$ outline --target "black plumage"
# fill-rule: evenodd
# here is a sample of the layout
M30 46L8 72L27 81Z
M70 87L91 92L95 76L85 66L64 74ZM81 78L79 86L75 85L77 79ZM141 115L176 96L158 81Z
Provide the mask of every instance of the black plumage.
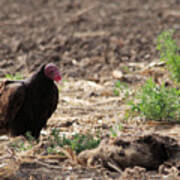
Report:
M49 66L54 68L49 68L49 70L55 68L55 73L57 78L58 70L56 66L52 64L47 64L49 65L44 65L31 77L25 80L19 81L15 81L7 80L1 83L0 88L0 133L9 132L11 135L16 136L21 135L25 135L28 130L34 138L38 138L40 134L41 128L45 127L48 119L57 108L58 98L58 89L55 83L53 78L49 78L47 73L52 74L52 72L45 73L45 67Z

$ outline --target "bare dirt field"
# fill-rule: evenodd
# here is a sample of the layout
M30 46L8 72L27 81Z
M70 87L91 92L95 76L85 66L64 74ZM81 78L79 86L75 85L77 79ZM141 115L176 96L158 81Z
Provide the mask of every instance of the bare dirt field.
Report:
M58 107L53 116L49 119L47 128L43 130L39 142L35 143L33 147L26 150L17 151L10 145L20 140L27 141L22 137L0 136L0 179L15 180L27 179L31 180L68 179L94 179L98 180L109 179L161 179L165 178L170 179L180 178L179 149L180 133L180 126L176 124L149 122L145 122L138 118L131 121L125 121L125 114L129 107L125 102L126 95L122 93L117 97L113 92L115 83L119 79L126 82L132 93L150 76L154 77L157 82L167 79L168 74L159 61L159 55L156 49L156 38L163 30L175 29L174 37L180 47L180 0L112 0L42 0L0 0L0 78L4 78L6 74L14 74L19 73L26 77L33 73L42 63L53 62L60 67L64 81L60 89L60 95ZM102 141L98 148L89 152L89 150L82 152L79 157L70 149L66 148L62 150L66 156L58 154L49 154L45 151L52 128L57 128L60 134L70 135L77 133L89 133L94 135L99 131ZM111 146L115 154L119 147L134 157L127 163L127 158L121 159L123 155L119 153L118 157L123 167L117 165L116 157L113 162L109 159L113 156ZM110 128L115 128L121 122L122 128L118 133L118 139L111 136ZM139 163L136 158L142 159L147 154L152 163L147 165L146 161ZM99 163L98 158L104 162ZM138 149L145 149L144 152ZM133 160L138 163L133 164Z

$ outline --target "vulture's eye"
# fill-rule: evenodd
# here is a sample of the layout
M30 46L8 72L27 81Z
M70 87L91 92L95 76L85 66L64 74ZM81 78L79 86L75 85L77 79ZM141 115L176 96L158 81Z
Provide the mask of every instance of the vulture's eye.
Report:
M51 74L55 72L52 70L49 71L50 75Z

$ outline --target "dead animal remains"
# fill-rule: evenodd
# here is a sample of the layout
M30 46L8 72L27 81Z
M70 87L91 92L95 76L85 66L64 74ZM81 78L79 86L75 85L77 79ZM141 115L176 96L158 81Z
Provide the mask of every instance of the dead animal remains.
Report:
M60 82L61 76L57 66L51 63L39 67L41 68L31 77L25 80L19 81L6 80L0 84L0 134L10 132L11 135L16 136L21 135L25 135L29 131L33 137L38 138L40 134L41 129L45 126L49 117L50 117L57 107L58 99L58 89L54 81Z

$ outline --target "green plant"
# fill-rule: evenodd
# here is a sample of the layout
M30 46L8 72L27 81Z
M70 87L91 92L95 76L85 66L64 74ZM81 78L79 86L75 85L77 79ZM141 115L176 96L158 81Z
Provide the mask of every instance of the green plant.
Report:
M122 67L124 72L126 73L130 73L130 70L128 66L124 66Z
M10 80L22 80L23 79L23 75L19 73L17 73L14 75L10 74L6 74L5 77Z
M67 138L64 134L61 138L59 135L59 131L56 129L52 129L50 138L49 139L51 143L51 145L52 146L48 147L48 153L55 152L54 148L55 149L58 146L62 147L64 146L68 146L77 153L77 154L86 149L90 149L94 148L98 146L100 142L101 141L99 137L95 138L91 135L89 134L85 135L81 134L76 134L71 137L73 138Z
M175 41L172 37L174 32L175 31L165 31L158 36L157 41L157 50L161 51L160 52L160 59L166 63L167 68L171 74L172 77L175 81L180 82L180 56L178 52L179 50Z
M11 145L9 145L15 149L15 150L20 151L25 151L26 149L24 142L24 141L21 140L16 142L11 143Z
M47 147L47 153L50 154L57 154L59 152L54 148L56 147Z
M27 131L25 135L26 137L26 139L20 139L12 143L11 142L11 147L12 147L17 151L25 151L31 149L32 149L33 146L35 141L34 137L31 135L31 132Z
M147 119L152 120L168 120L166 121L175 120L180 120L180 91L174 88L168 88L163 85L159 86L155 84L155 82L151 79L149 79L142 88L137 94L136 98L137 102L132 102L130 103L132 112L137 112L139 113Z
M111 136L113 137L117 137L118 136L118 132L123 130L123 128L124 128L122 124L121 123L117 125L113 128L113 127L110 128Z
M21 140L23 139L19 140L15 142L11 143L10 147L11 146L12 147L17 151L26 151L30 149L32 149L33 145L32 143L27 143L23 140Z
M74 134L70 144L71 148L77 153L79 153L84 150L88 149L92 149L98 146L100 142L100 138L97 139L93 138L93 136L89 134L85 135L81 134L75 134L75 136Z
M33 143L31 142L35 141L35 139L32 135L30 131L27 131L25 135L29 143Z
M113 91L115 96L119 96L121 92L122 94L124 92L126 97L127 95L128 97L129 92L128 91L128 85L125 83L118 80L115 84L115 87Z

